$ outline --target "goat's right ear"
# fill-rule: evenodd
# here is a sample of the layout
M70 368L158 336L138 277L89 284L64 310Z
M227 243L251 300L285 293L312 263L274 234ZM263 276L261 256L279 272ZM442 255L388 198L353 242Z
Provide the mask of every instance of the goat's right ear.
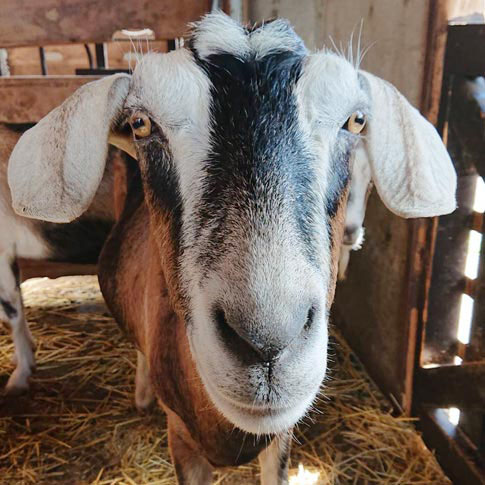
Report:
M8 182L11 190L13 209L20 215L53 222L69 222L78 217L89 207L103 176L108 148L108 139L113 125L120 115L129 89L130 76L123 74L117 74L84 85L46 116L35 126L23 134L12 152L8 167Z

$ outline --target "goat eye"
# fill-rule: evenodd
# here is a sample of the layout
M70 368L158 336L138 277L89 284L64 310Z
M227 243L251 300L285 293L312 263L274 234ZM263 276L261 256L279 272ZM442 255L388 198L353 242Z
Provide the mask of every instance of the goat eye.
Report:
M345 129L353 134L357 134L361 133L366 123L366 118L364 114L359 111L355 111L349 118L343 127Z
M138 112L133 114L130 118L130 124L134 133L135 137L139 138L143 138L148 136L151 132L151 120L147 115L143 113Z

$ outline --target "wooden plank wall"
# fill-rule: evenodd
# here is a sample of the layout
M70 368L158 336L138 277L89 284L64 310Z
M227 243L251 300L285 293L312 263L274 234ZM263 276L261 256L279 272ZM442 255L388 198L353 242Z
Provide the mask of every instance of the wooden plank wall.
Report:
M2 99L2 103L0 103L0 122L17 123L29 123L40 119L47 114L55 107L62 103L66 98L82 85L98 78L97 76L63 76L55 78L51 78L42 76L30 76L22 78L7 77L0 80L0 91Z
M133 1L105 0L101 2L89 0L3 0L0 16L0 47L95 42L109 42L115 32L122 29L134 29L149 28L153 30L157 39L169 39L179 37L186 29L186 24L197 19L211 8L211 0L141 0Z
M11 78L0 77L0 122L15 123L35 122L60 103L89 78L73 78L76 68L89 68L88 57L84 44L88 45L93 59L95 50L94 43L106 43L109 63L106 67L114 69L125 69L136 64L136 53L145 52L149 49L163 52L167 50L167 40L183 36L187 31L187 23L197 20L213 6L211 0L162 0L152 1L106 0L101 3L85 0L3 0L0 12L0 48L6 48ZM150 28L156 41L125 41L111 42L114 34L124 29ZM44 79L35 76L41 74L38 46L44 46L47 72L51 76ZM230 6L228 0L223 0L222 8L227 11ZM19 76L30 76L23 79L14 77Z

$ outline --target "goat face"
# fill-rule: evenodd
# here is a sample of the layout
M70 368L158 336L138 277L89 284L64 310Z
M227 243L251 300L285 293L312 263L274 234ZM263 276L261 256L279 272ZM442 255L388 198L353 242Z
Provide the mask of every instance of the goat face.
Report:
M370 110L374 112L367 134L373 177L381 197L392 210L407 217L444 213L453 210L455 175L448 156L433 128L388 84L356 70L348 61L328 52L309 54L285 20L272 22L250 31L221 14L209 15L196 26L188 48L167 54L149 54L139 63L132 77L115 77L89 84L44 120L16 148L10 162L10 184L16 210L33 217L68 220L84 210L97 183L95 176L81 178L77 166L103 165L103 151L86 136L108 141L110 120L125 120L132 125L136 155L139 161L152 231L172 256L172 297L180 302L192 355L209 397L224 416L241 429L255 433L274 433L289 428L305 414L317 394L326 371L327 319L335 285L338 250L342 237L349 166L355 146L362 142L357 131ZM51 166L64 166L61 175L51 169L50 186L65 186L67 177L74 176L67 190L52 190L42 198L41 183L47 159ZM72 127L57 145L41 143L68 115ZM38 166L39 177L25 185L26 166L30 174ZM81 136L85 138L83 149L73 150ZM165 270L171 264L164 258L165 250L160 252ZM39 153L32 153L32 146L40 145Z
M224 40L232 39L231 50L210 43L215 29L195 31L191 51L180 51L167 55L149 55L141 62L133 76L132 90L124 110L135 124L140 119L151 126L150 134L136 141L143 179L154 217L170 214L173 242L178 258L178 275L185 297L187 330L194 360L210 397L225 416L236 425L249 432L276 432L289 427L302 416L315 398L326 370L327 312L333 294L337 248L340 242L350 154L358 138L344 127L352 112L367 112L367 98L351 65L331 54L317 64L308 59L305 48L286 23L275 22L250 35L231 22L224 22ZM324 84L326 100L322 118L312 112L315 96L313 79L327 69L334 72ZM277 49L271 43L277 33L280 37Z

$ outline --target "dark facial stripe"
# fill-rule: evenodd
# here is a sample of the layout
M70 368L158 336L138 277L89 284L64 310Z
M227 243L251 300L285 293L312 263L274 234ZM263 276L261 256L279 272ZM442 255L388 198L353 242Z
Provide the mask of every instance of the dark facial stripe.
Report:
M16 257L11 264L11 270L15 278L16 286L19 287L20 283L20 271L18 263Z
M18 313L14 306L9 302L1 298L0 299L0 304L8 318L11 319L17 316L19 314Z
M159 132L143 143L143 148L140 152L144 158L144 169L142 169L142 174L149 192L147 195L150 199L153 206L158 208L163 212L170 214L171 222L171 238L174 243L174 248L178 256L180 252L180 239L182 212L182 200L178 183L178 179L174 165L172 154L166 138Z
M330 167L329 174L330 176L326 196L326 211L329 217L331 218L335 217L338 208L341 201L341 196L343 191L348 185L350 175L349 168L349 158L354 144L351 140L350 145L347 141L345 148L338 150L334 150L330 157Z
M314 176L314 160L305 148L298 123L298 110L294 93L294 89L301 73L303 56L287 51L270 55L261 59L241 60L229 54L214 55L207 61L198 60L210 79L212 85L211 126L212 150L205 165L207 176L205 180L205 191L198 215L199 228L205 227L208 221L217 222L211 241L215 249L223 250L223 240L228 224L227 217L228 213L240 215L240 224L251 224L250 230L265 230L259 226L267 217L282 211L291 211L311 261L316 250L312 239L311 218L315 202L311 187ZM217 255L212 251L204 256L205 261Z

